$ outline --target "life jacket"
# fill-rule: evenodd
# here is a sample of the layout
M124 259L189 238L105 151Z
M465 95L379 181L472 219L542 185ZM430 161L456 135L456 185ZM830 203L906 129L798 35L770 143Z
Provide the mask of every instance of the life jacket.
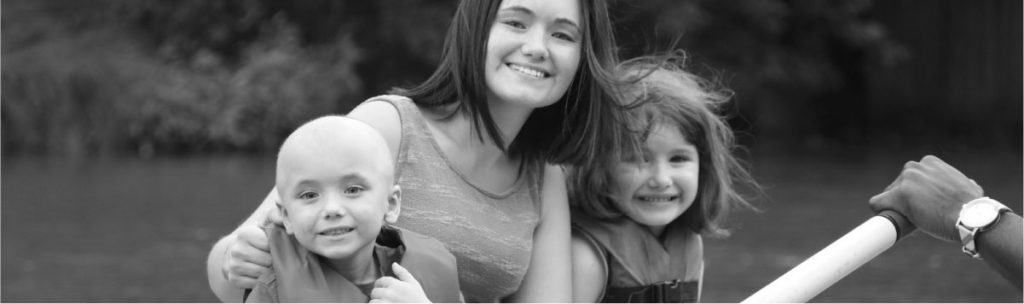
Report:
M700 298L700 283L703 273L703 245L700 235L678 223L671 224L665 228L663 243L645 227L625 217L611 220L600 220L578 213L572 213L573 233L586 239L596 248L604 261L608 281L599 302L698 302Z
M288 235L283 227L276 225L269 225L263 229L267 232L272 260L271 273L261 276L257 285L252 291L253 297L249 299L250 291L246 291L243 301L312 302L366 302L370 299L357 286L321 263L320 258L303 247L292 235ZM455 257L438 241L416 233L386 225L377 237L375 243L374 254L383 275L395 277L390 263L397 262L408 270L422 286L427 298L433 302L460 302L460 291ZM259 290L277 287L273 291Z

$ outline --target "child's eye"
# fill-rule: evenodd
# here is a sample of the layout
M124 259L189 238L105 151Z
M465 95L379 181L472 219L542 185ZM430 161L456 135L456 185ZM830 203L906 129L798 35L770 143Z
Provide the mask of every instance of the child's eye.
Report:
M319 194L315 192L307 191L299 194L298 196L300 199L307 200L315 199L319 197Z
M670 162L675 163L685 162L690 160L689 157L682 155L675 155L670 158Z
M345 194L353 195L358 194L365 190L365 189L359 186L350 186L345 189Z
M642 154L640 161L644 163L647 163L651 161L651 157L648 155L644 154L643 156Z
M628 163L635 163L639 164L642 163L646 163L649 161L648 157L647 157L643 155L629 154L625 154L627 155L623 155L623 157L622 161Z

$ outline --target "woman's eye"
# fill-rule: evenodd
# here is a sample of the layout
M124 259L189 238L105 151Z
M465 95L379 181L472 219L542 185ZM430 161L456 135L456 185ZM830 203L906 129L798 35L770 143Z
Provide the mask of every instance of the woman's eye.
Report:
M345 193L346 194L350 194L350 195L354 194L358 194L365 190L361 187L357 186L350 186L346 188Z
M670 162L675 163L684 162L689 160L689 158L685 156L679 155L675 155L677 156L673 156L670 158Z
M503 23L509 26L519 29L525 29L526 27L524 23L514 20L505 20L507 21L503 21Z
M552 36L558 39L564 40L570 42L575 42L575 38L572 36L568 34L559 32L555 32L557 33L552 34Z
M315 199L319 197L319 194L315 192L304 192L298 195L299 198L305 200Z

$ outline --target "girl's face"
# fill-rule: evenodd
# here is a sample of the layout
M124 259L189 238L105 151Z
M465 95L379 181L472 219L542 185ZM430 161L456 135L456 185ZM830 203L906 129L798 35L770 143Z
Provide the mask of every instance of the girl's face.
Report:
M492 102L502 101L533 109L551 105L563 96L579 68L582 39L583 35L581 26L579 0L503 0L489 34L485 63L485 80L489 90L489 97Z
M614 178L614 202L617 208L634 221L650 228L656 235L660 235L666 226L685 212L692 204L698 191L699 159L697 148L686 139L678 128L672 125L656 124L642 148L642 156L617 164Z

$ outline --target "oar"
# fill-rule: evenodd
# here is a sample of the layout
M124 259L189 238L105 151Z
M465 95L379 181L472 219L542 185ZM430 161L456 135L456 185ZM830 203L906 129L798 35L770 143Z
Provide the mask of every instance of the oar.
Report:
M902 214L889 210L884 210L866 221L743 301L745 303L781 302L798 303L806 302L892 246L902 237L916 229Z

